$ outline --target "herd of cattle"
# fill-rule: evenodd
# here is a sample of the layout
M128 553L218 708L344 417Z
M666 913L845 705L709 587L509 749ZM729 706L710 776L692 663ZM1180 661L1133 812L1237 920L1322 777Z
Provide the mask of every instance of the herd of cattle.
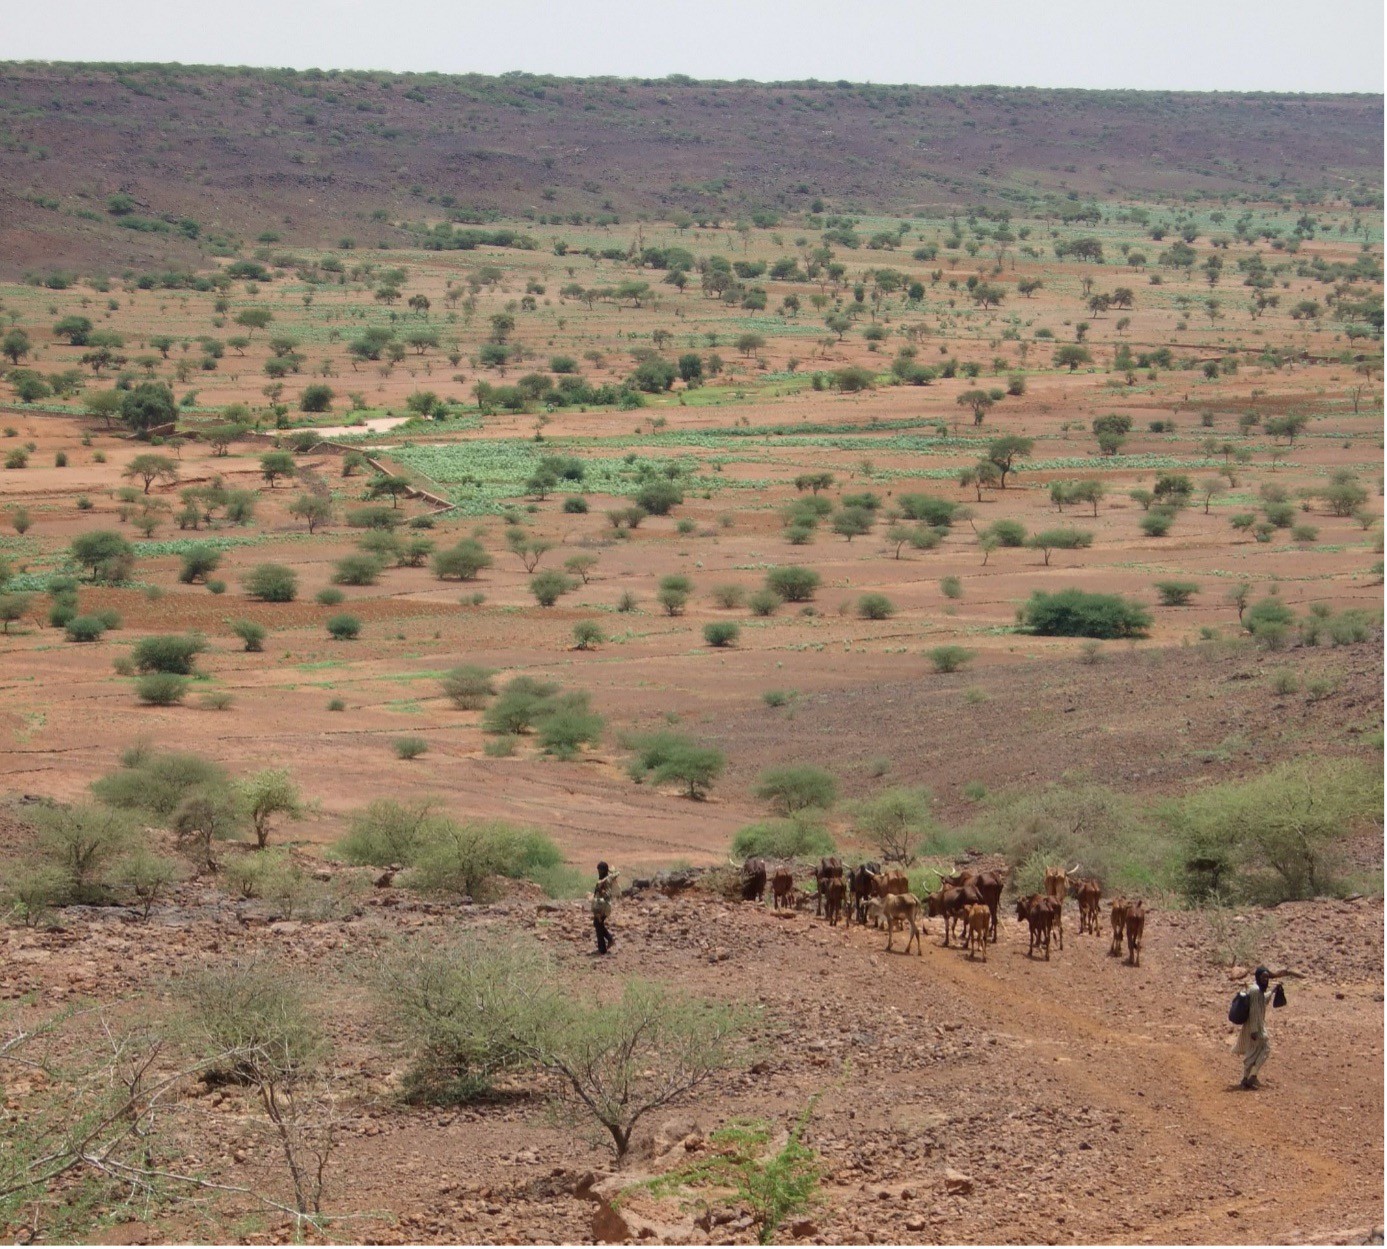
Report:
M944 947L958 936L971 959L979 955L986 961L988 943L996 943L998 915L1008 872L963 870L951 876L940 876L938 889L922 901L912 893L906 873L870 862L848 869L838 857L824 857L813 870L815 911L835 927L838 923L880 926L885 921L888 952L894 948L894 932L908 928L905 952L913 945L920 954L921 914L944 919ZM1016 899L1016 918L1029 926L1028 958L1041 949L1048 962L1052 939L1063 950L1063 915L1065 898L1073 895L1079 907L1079 933L1098 935L1101 885L1095 878L1077 876L1078 866L1046 868L1043 892ZM769 887L774 910L805 906L809 896L796 887L793 869L785 864L769 867L762 858L750 858L742 864L741 891L743 900L763 902ZM1130 965L1139 966L1147 909L1143 900L1120 897L1111 900L1111 955L1120 957L1124 936Z

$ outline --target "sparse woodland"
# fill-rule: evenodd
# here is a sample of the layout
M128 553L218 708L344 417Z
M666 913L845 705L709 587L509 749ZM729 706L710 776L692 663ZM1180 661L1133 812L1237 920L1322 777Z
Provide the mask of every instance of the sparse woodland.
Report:
M1313 1121L1351 1102L1355 1139L1380 1139L1382 918L1383 240L1380 101L858 88L8 66L0 156L29 244L7 251L0 293L0 709L7 775L0 813L0 1229L34 1244L127 1229L155 1240L579 1240L610 1218L736 1241L881 1239L887 1195L896 1239L1226 1239L1234 1208L1248 1237L1321 1239L1381 1218L1381 1162ZM739 901L739 863L759 857L813 894L812 864L826 854L898 868L922 899L961 864L1007 872L1007 907L1060 862L1153 909L1139 969L1085 936L1038 963L1010 921L984 965L941 948L933 919L919 956L886 955L876 933ZM1304 977L1277 1041L1282 1115L1320 1143L1272 1139L1224 1106L1220 1024L1229 976L1277 959ZM159 119L199 176L94 174L115 132L87 121L94 110ZM596 155L496 156L542 124L630 156L622 186L600 182ZM614 955L593 961L586 899L599 858L622 869ZM793 180L763 193L749 175L767 155L731 104L775 122ZM194 118L247 143L247 193L222 204L225 159ZM358 144L364 172L331 211L311 188ZM1123 1187L1131 1122L1162 1161L1144 1188ZM965 1145L939 1116L969 1087L986 1143ZM1121 138L1138 121L1169 147L1159 180ZM1188 137L1211 117L1247 138L1236 161ZM1249 1209L1241 1192L1253 1145L1279 1210ZM945 177L921 136L932 124L968 173ZM889 175L870 193L852 163L890 148ZM269 205L269 134L293 188ZM1352 1071L1323 1050L1331 1032L1358 1047ZM665 187L669 150L690 152L686 181ZM1033 135L1076 125L1067 147ZM840 137L809 148L834 112Z

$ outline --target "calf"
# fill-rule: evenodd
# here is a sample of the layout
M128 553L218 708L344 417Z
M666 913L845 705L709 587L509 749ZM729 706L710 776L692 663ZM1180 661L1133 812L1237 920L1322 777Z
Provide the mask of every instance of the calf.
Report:
M1096 935L1098 931L1099 904L1101 899L1101 884L1095 879L1090 878L1070 882L1070 891L1075 897L1078 905L1080 918L1080 936L1087 932Z
M910 933L904 952L908 954L911 942L915 943L918 957L922 953L919 921L921 904L912 893L892 893L873 898L868 906L869 917L876 921L885 920L888 936L887 953L893 950L894 931L896 924L908 924Z
M792 872L785 868L777 868L771 877L771 886L774 910L793 907L794 879Z
M760 902L764 900L767 884L767 869L764 859L754 857L748 859L743 863L741 871L741 895L743 900Z
M1130 904L1125 897L1119 897L1112 900L1110 917L1111 927L1111 941L1109 955L1115 957L1119 957L1121 953L1122 942L1125 931L1128 912Z
M987 961L987 947L992 919L990 909L984 904L969 906L965 917L968 952L970 960L974 957L975 951L981 951L983 961Z
M824 914L831 926L836 926L840 919L845 919L846 923L850 925L850 917L845 912L845 905L846 887L841 877L828 880L824 903Z
M1029 924L1030 940L1028 948L1028 958L1033 957L1036 947L1043 947L1046 961L1050 960L1050 940L1055 921L1056 908L1053 899L1043 894L1034 894L1028 898L1018 899L1016 904L1018 921L1023 920Z
M1146 915L1144 901L1138 900L1129 904L1127 911L1125 924L1128 953L1128 963L1135 967L1140 967L1140 955L1144 933L1144 926Z

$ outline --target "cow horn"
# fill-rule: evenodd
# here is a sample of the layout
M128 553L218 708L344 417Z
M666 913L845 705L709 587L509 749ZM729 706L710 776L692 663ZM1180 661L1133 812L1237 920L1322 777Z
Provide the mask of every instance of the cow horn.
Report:
M1069 869L1067 874L1070 875L1076 874L1080 870L1081 864L1076 862L1077 863L1073 867Z

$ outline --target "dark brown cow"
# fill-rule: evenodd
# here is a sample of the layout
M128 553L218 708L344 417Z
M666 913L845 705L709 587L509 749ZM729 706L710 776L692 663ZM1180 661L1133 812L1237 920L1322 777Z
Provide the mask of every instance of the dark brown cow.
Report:
M776 869L771 877L771 886L774 909L793 908L794 878L793 874L788 868L781 867Z
M942 916L945 922L944 947L949 946L954 926L963 922L967 908L974 905L986 905L981 894L975 886L970 884L959 887L945 886L926 898L927 912L930 917Z
M1109 955L1115 957L1120 957L1123 938L1126 928L1126 922L1130 903L1124 896L1113 899L1111 906L1111 941Z
M760 858L755 857L747 859L743 864L741 871L741 891L743 900L760 902L764 900L768 880L766 862Z
M1096 935L1098 931L1099 906L1101 899L1101 886L1098 880L1091 878L1071 880L1069 887L1078 904L1080 920L1079 935L1087 933Z
M1030 937L1028 957L1033 957L1035 949L1039 946L1043 947L1046 961L1050 960L1050 942L1056 916L1056 907L1053 899L1044 894L1034 894L1027 898L1017 899L1017 920L1028 922Z
M1144 933L1144 927L1146 916L1144 901L1138 900L1130 903L1127 910L1125 925L1128 954L1127 962L1134 967L1140 967L1140 956Z
M830 878L827 885L824 903L824 914L831 926L836 926L840 919L844 919L849 925L851 921L845 912L846 886L841 878Z
M816 883L815 916L822 914L822 906L829 881L835 879L841 881L843 877L843 868L841 860L835 856L822 858L814 871L814 878Z
M1005 886L1005 875L998 872L985 872L976 876L971 883L981 895L990 915L989 939L995 943L998 939L997 923L1001 897Z
M849 884L851 896L852 908L849 918L864 926L867 921L867 905L873 895L872 886L872 877L881 871L879 862L866 862L849 873Z
M1006 882L1006 873L995 871L978 873L970 869L962 869L951 876L940 878L941 887L972 887L978 890L989 910L990 916L989 939L994 943L998 940L997 921L1001 898Z

